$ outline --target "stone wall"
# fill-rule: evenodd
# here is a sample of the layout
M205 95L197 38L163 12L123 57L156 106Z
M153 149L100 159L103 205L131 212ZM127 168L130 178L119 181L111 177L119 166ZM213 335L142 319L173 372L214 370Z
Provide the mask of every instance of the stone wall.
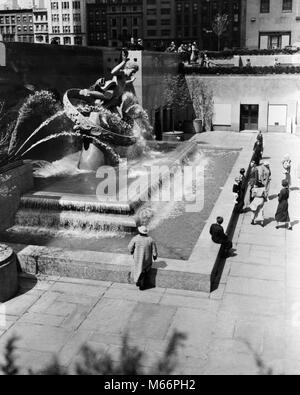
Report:
M291 43L300 42L300 26L297 17L299 17L300 5L299 1L293 1L293 8L292 12L282 12L282 1L274 0L270 0L270 13L260 13L260 6L261 0L251 0L246 2L247 11L245 24L246 32L245 31L246 39L245 46L250 49L258 48L259 42L259 34L265 32L291 32Z
M240 108L241 104L254 104L259 105L259 111L258 128L264 132L287 132L294 133L300 122L300 83L299 76L295 75L266 75L268 76L248 75L221 75L219 76L187 76L187 83L193 78L200 78L211 88L214 94L215 111L219 111L222 107L228 112L226 117L229 121L223 124L219 123L214 124L214 130L227 130L240 131ZM287 105L287 115L286 124L283 128L282 125L270 127L268 123L270 105Z
M18 209L20 201L21 196L33 188L33 183L32 166L28 163L24 163L26 164L21 164L14 168L13 165L9 170L1 169L0 167L0 232L14 225L14 218L15 214Z

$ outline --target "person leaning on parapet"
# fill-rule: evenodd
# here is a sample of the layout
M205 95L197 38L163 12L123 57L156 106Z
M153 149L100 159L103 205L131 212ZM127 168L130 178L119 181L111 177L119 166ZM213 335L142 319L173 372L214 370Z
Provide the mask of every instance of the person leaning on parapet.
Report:
M252 60L248 59L247 58L245 67L251 68L252 66L251 61Z
M139 226L138 229L139 234L132 239L128 246L128 249L131 255L133 255L134 261L133 270L130 274L128 278L133 280L139 288L140 290L144 290L147 286L148 279L148 275L151 269L153 264L153 260L157 260L158 254L157 246L155 242L148 234L148 230L146 226Z
M143 51L144 49L143 41L140 37L137 42L137 50Z
M224 221L225 220L221 217L217 217L217 222L214 224L212 224L210 229L210 233L212 237L212 241L217 244L220 244L224 250L224 255L228 256L230 253L232 249L233 245L228 236L224 231L222 225Z
M129 42L128 49L131 50L137 50L137 44L134 37L131 37L130 44Z
M166 52L177 52L177 49L174 41L173 42L172 41L170 45L166 50Z

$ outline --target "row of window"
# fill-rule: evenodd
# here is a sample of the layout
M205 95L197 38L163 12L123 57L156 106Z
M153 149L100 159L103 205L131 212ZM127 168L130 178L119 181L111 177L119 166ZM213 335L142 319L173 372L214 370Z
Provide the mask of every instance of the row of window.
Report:
M62 3L61 1L61 8L66 10L71 8L71 4L73 9L79 9L81 8L81 4L80 1L63 1ZM51 9L53 10L57 10L59 9L59 5L60 3L57 1L53 2L51 2Z
M3 34L15 34L17 32L33 32L33 26L28 27L26 26L22 26L24 27L19 26L15 27L16 26L4 27L0 26L0 33Z
M62 14L62 21L65 22L70 22L71 18L71 15L69 14ZM81 20L81 14L79 13L74 13L73 16L73 21L76 22L80 22ZM58 14L52 14L51 18L52 22L59 22L60 20L60 15Z
M0 32L3 33L7 33L19 31L19 32L21 31L28 32L26 31L32 32L33 30L33 26L22 26L18 25L20 26L8 26L6 27L0 26Z
M23 22L24 23L32 23L33 21L33 19L31 15L25 15L21 17L21 16L0 16L0 24L15 24L16 22L19 23Z
M154 37L158 36L169 37L172 35L171 32L172 31L168 29L164 29L160 31L154 30L149 30L147 31L147 35L150 37ZM123 37L128 37L133 35L134 37L138 37L139 33L138 30L133 30L132 35L130 32L130 35L127 29L123 29L121 34L122 34ZM117 30L112 30L111 33L112 39L117 39L119 34Z
M282 6L281 4L282 12L292 12L293 6L293 0L282 0ZM261 0L260 5L260 12L263 13L270 13L270 0ZM279 0L275 0L278 1L279 3Z
M64 37L62 38L58 37L54 37L51 41L52 43L61 44L61 43L65 45L71 45L72 43L72 41L71 37ZM79 36L75 36L77 37L74 37L74 44L77 45L82 45L83 43L83 38Z
M73 26L73 32L77 34L83 33L82 32L81 26ZM55 34L60 34L61 30L59 26L53 26L52 29L52 33ZM63 26L62 31L64 33L71 33L71 26Z

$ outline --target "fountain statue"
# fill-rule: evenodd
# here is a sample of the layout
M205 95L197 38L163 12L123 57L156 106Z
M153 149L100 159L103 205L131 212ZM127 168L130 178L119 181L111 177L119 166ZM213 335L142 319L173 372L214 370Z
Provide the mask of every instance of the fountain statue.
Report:
M118 154L115 146L130 146L136 144L136 138L133 133L134 120L132 116L132 110L136 110L138 105L134 96L130 92L125 93L126 86L132 83L135 79L134 75L138 70L138 65L132 62L128 58L128 51L122 50L122 62L113 69L111 73L113 78L106 82L104 78L100 78L90 89L78 90L73 89L66 92L64 96L64 106L67 116L75 123L74 130L81 132L83 136L83 145L79 164L79 168L85 170L97 170L101 165L118 163Z
M137 64L129 59L127 50L122 50L121 56L122 60L111 72L111 79L107 81L103 78L98 79L94 85L88 89L70 89L63 95L63 110L52 103L51 92L36 92L27 99L20 111L13 135L9 157L10 161L31 156L27 154L38 146L55 139L73 137L81 142L82 146L78 167L81 170L96 171L101 165L117 165L123 155L127 157L142 150L144 138L152 138L152 129L147 114L139 104L136 97L128 88L132 83L139 68ZM44 108L49 109L46 120L40 121L33 133L27 131L29 123L34 124L27 118L41 119L40 106L44 112ZM66 126L66 130L56 132L58 125ZM24 131L24 117L27 123Z

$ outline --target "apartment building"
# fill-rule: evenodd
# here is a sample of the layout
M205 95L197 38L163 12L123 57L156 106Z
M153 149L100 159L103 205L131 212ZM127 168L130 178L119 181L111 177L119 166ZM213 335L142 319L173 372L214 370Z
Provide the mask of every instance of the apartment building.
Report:
M44 44L48 44L49 42L48 25L48 14L47 9L33 9L34 32L34 42L37 43Z
M53 44L70 45L87 45L86 22L86 0L54 0L46 0L46 7L48 15L49 42Z
M0 41L15 42L34 43L34 32L33 13L33 9L16 9L12 10L8 9L9 10L0 10Z
M253 0L249 1L243 0L244 4L246 19L245 23L244 42L244 46L249 48L270 49L280 49L298 42L300 47L300 0Z

